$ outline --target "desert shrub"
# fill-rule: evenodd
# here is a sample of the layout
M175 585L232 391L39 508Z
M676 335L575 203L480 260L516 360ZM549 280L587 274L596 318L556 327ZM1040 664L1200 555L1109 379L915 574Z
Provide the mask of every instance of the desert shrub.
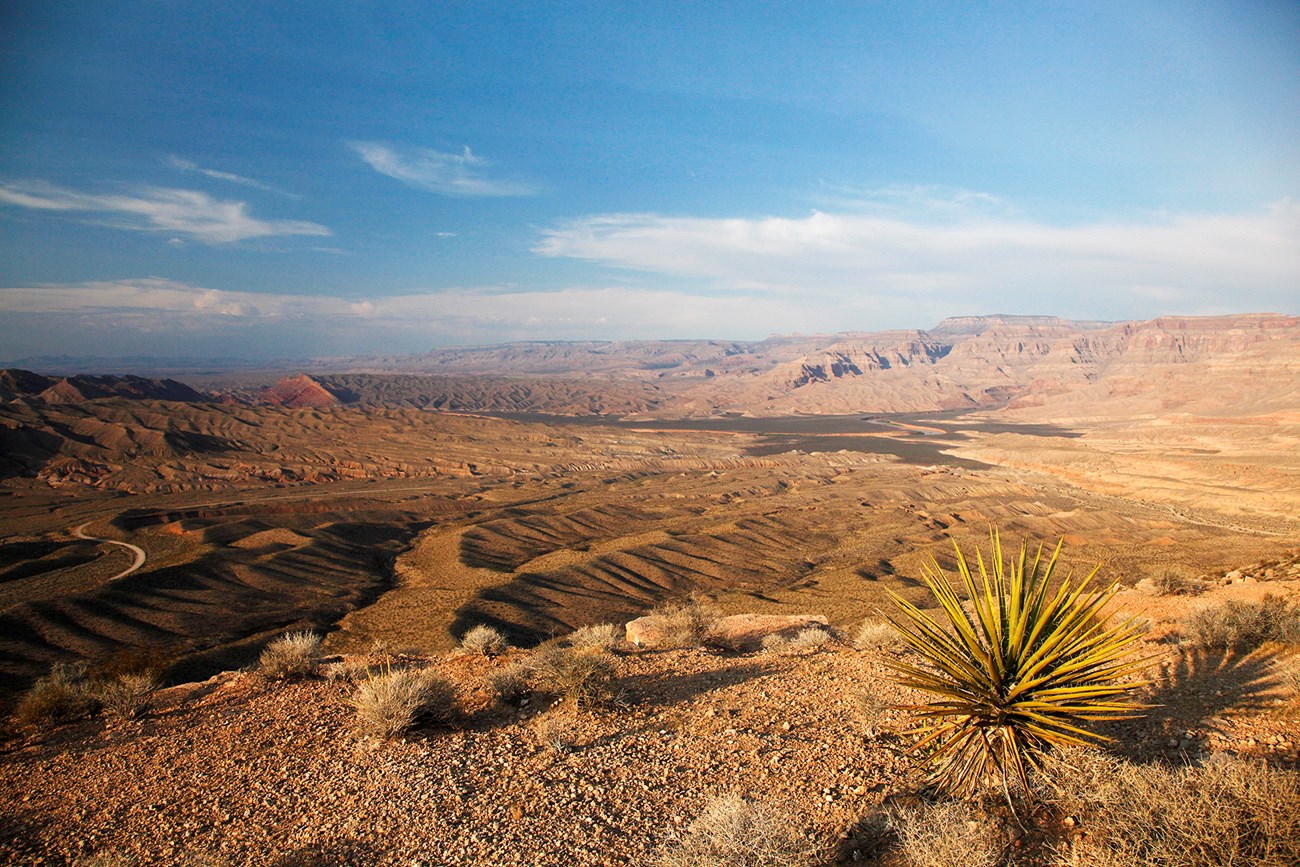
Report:
M1115 867L1210 867L1241 864L1271 867L1300 864L1300 772L1278 769L1221 754L1200 766L1137 765L1093 751L1073 750L1046 760L1052 784L1044 797L1062 814L1079 817L1084 833L1070 845L1070 863Z
M1296 693L1300 693L1300 655L1294 655L1278 662L1276 670L1277 676L1281 683Z
M593 648L601 650L608 650L614 647L620 640L621 627L611 623L592 625L579 628L568 636L568 642L572 647L581 648Z
M1201 582L1178 571L1172 570L1165 570L1151 580L1151 590L1157 595L1164 596L1191 596L1203 594L1206 588Z
M93 693L106 709L123 719L135 719L142 715L148 707L148 696L158 685L157 679L150 673L124 673L98 682L93 685Z
M561 698L576 708L591 707L610 698L617 670L613 657L599 650L550 646L542 648L534 654L529 663L535 680L542 690Z
M890 623L872 619L868 619L863 621L854 638L854 647L859 650L875 650L882 651L897 650L903 648L905 644L898 632Z
M994 867L1001 864L1003 847L1000 830L994 823L976 816L969 802L947 800L932 804L924 803L893 810L889 815L889 825L897 839L892 849L902 857L908 867Z
M85 670L83 666L59 663L54 666L48 675L37 680L19 702L15 711L15 720L21 726L39 733L49 727L85 717L95 710L96 702L90 693L84 676Z
M570 716L548 713L536 718L532 725L533 731L539 742L544 748L557 755L562 755L572 751L576 743L574 728L574 719Z
M1270 595L1256 602L1230 600L1221 605L1200 609L1185 620L1181 631L1195 644L1209 648L1251 650L1269 642L1300 643L1300 603L1289 603L1283 598Z
M321 636L310 632L304 631L284 634L270 642L260 655L257 668L258 674L271 679L291 679L305 676L311 673L320 655Z
M789 867L811 864L816 851L802 834L791 810L761 803L747 802L735 794L714 799L683 834L670 840L660 851L654 863L662 867Z
M777 653L784 652L788 647L790 643L789 639L779 633L773 633L763 637L760 645L763 652L770 653Z
M486 677L488 689L497 700L504 702L517 702L529 693L529 677L531 670L529 666L521 663L512 663L503 668L489 673Z
M799 631L790 641L790 648L796 650L814 650L825 646L831 638L831 634L828 630L816 627L808 627Z
M461 639L461 648L466 652L490 657L498 655L508 649L509 644L505 637L496 629L484 624L480 624L467 631Z
M454 714L456 693L452 684L432 669L402 668L373 673L359 684L352 697L352 703L357 713L359 724L364 732L386 738L393 737L406 731L420 720L445 721Z
M658 646L666 648L698 648L709 636L721 614L716 606L693 594L688 601L658 607L648 615L653 620L652 629L661 636Z
M1078 583L1053 578L1061 544L1045 563L1041 544L1032 560L1024 544L1017 559L1005 561L996 529L989 559L977 556L979 580L973 576L965 555L955 543L958 574L974 612L969 614L934 558L923 570L923 579L937 601L945 624L891 592L903 615L895 625L905 642L925 660L921 666L892 661L899 683L930 693L935 698L910 709L920 722L912 752L929 762L932 782L960 793L972 793L988 781L1005 784L1012 778L1028 791L1028 767L1039 765L1048 748L1104 739L1082 727L1087 721L1131 717L1137 712L1127 699L1142 684L1118 681L1146 664L1127 655L1139 632L1131 620L1110 627L1101 613L1119 587L1117 583L1089 593L1095 570Z

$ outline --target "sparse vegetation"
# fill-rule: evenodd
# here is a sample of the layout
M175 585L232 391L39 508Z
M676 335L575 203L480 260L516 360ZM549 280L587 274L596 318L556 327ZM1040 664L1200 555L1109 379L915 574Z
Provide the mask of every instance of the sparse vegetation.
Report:
M583 626L568 636L569 645L576 648L592 648L602 650L608 650L617 645L621 638L621 627L611 623Z
M829 642L831 635L828 630L817 627L808 627L801 630L790 640L789 645L791 649L801 651L818 649L824 646Z
M760 645L763 652L768 653L779 653L785 651L789 644L789 639L779 633L773 633L763 637Z
M503 668L490 672L486 677L488 689L498 701L509 703L518 701L526 696L529 692L529 675L531 671L530 667L522 663L511 663Z
M998 867L1002 862L1003 845L998 828L992 822L978 818L970 802L947 800L932 804L919 804L894 810L889 814L889 825L896 836L894 851L902 856L907 867Z
M1044 797L1063 815L1081 818L1083 831L1069 847L1070 863L1112 867L1215 867L1247 863L1259 867L1286 867L1300 863L1300 773L1278 769L1221 754L1203 765L1170 768L1159 765L1138 765L1091 751L1074 750L1048 759L1046 765L1052 786Z
M551 713L547 713L536 718L532 725L533 731L541 745L554 754L559 755L566 754L573 750L575 743L572 718L566 715Z
M1095 570L1078 583L1054 580L1061 544L1044 563L1042 545L1032 560L1024 544L1016 560L1005 561L996 529L988 565L977 551L978 581L960 548L954 544L960 581L975 611L969 615L936 560L922 570L924 580L939 604L946 625L891 592L903 615L896 627L907 644L926 660L923 666L891 661L900 683L937 696L932 701L910 708L920 722L912 752L929 762L933 783L966 795L991 782L1017 781L1028 792L1028 768L1039 765L1049 748L1103 739L1081 726L1088 721L1131 717L1138 712L1126 698L1142 684L1118 680L1143 666L1128 655L1139 633L1132 620L1109 626L1101 613L1117 590L1117 583L1089 593Z
M408 730L419 720L445 721L454 714L456 693L452 683L430 668L419 669L399 668L372 674L359 684L351 699L363 732L390 739Z
M85 717L95 710L96 702L86 686L84 666L59 663L55 665L47 676L38 679L20 701L15 712L15 719L19 726L39 734L49 727Z
M1201 582L1179 571L1166 569L1153 578L1140 580L1138 587L1158 596L1193 596L1200 595L1205 592L1206 586Z
M610 698L617 670L614 660L611 656L599 650L561 647L550 645L538 650L529 661L532 672L541 689L564 700L575 708L589 708Z
M94 694L106 709L123 719L136 719L144 713L148 706L148 696L158 686L155 677L147 673L125 673L96 683L93 688Z
M485 624L479 624L466 632L461 640L461 649L468 653L490 657L498 655L506 651L510 647L507 639L496 629Z
M728 795L713 800L682 834L662 849L655 863L661 867L797 867L810 864L815 851L796 824L794 811L766 804L746 801L737 795Z
M1221 605L1204 608L1194 613L1184 621L1183 632L1192 643L1214 649L1252 650L1270 642L1300 644L1300 603L1289 603L1283 598L1270 595L1257 602L1229 600Z
M869 618L862 623L854 637L854 647L859 650L893 651L901 649L906 646L898 632L890 623Z
M262 652L259 658L257 670L259 674L270 679L292 679L306 676L312 673L320 656L321 637L311 632L302 631L285 634L271 641Z
M665 648L691 648L700 646L709 636L713 626L720 617L718 608L701 597L693 595L687 602L663 606L654 610L649 617L653 618L653 628L660 636L658 646Z

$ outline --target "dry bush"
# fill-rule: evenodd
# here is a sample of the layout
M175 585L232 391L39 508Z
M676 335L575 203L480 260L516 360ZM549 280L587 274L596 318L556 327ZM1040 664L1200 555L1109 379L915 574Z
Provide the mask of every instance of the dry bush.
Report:
M364 732L387 738L403 733L420 720L445 721L455 713L456 691L451 683L431 668L417 669L403 668L373 673L359 684L352 697L352 703L357 713L359 724Z
M94 694L106 709L123 719L135 719L142 715L148 707L148 696L158 685L157 677L147 673L120 674L112 678L96 683L93 688Z
M85 670L83 666L59 663L54 666L49 675L37 680L19 702L14 715L16 721L20 726L40 734L45 728L85 717L96 709L96 702L90 693L84 677Z
M720 609L698 596L692 596L687 602L658 607L648 615L652 619L653 629L662 636L658 646L665 648L698 648L710 635L720 616Z
M796 867L811 864L816 851L803 835L794 818L794 811L760 803L747 802L736 795L727 795L712 801L682 835L673 839L661 849L654 863L660 867Z
M498 701L509 703L519 701L529 693L529 676L532 670L528 665L521 663L512 663L503 668L489 673L485 679L489 690Z
M262 652L259 658L257 672L263 676L272 679L291 679L305 676L311 673L320 655L321 636L309 632L303 631L284 634L270 642Z
M987 820L981 821L975 816L971 804L965 801L945 801L931 804L921 804L891 811L890 824L897 838L894 849L908 867L995 867L1002 863L1003 846L999 829Z
M533 731L541 745L554 754L561 755L572 751L576 743L576 739L574 735L574 721L572 717L550 713L536 718L532 724Z
M544 647L535 653L529 662L534 678L542 690L563 699L576 708L587 708L610 699L617 670L614 658L599 650L550 646Z
M621 639L621 627L611 623L583 626L568 636L568 641L571 646L577 648L592 648L602 650L608 650L614 647Z
M1280 682L1296 693L1300 693L1300 655L1293 655L1277 663L1276 672Z
M865 619L859 628L854 638L854 647L859 650L896 651L904 648L905 644L896 629L888 622L870 619Z
M1290 867L1300 863L1300 773L1275 769L1222 754L1202 765L1171 768L1158 765L1137 765L1092 751L1076 750L1048 758L1045 770L1052 789L1045 797L1064 815L1079 817L1084 834L1071 845L1070 862L1101 867L1213 867L1250 864L1259 867Z
M831 637L829 630L816 627L808 627L803 629L789 641L789 648L794 651L817 650L827 644Z
M1283 598L1270 595L1256 602L1230 600L1221 605L1202 609L1194 613L1184 621L1182 632L1195 644L1209 648L1252 650L1269 642L1300 643L1300 603L1289 603Z
M467 631L461 639L461 649L466 652L489 657L495 656L504 652L509 648L509 644L505 637L496 629L485 624L480 624Z
M761 643L761 648L764 653L780 653L785 651L789 645L789 639L779 633L773 633L763 637Z
M1192 596L1199 595L1205 592L1206 588L1201 582L1181 572L1173 570L1165 570L1154 578L1150 579L1154 593L1161 596Z

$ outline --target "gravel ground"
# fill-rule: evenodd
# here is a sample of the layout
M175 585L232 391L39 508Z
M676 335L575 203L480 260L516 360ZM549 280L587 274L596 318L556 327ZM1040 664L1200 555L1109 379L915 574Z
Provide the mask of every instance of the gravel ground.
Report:
M136 722L93 719L56 729L39 742L10 741L0 757L0 862L63 865L92 854L128 856L137 864L634 865L653 863L654 852L699 815L713 798L730 793L780 806L824 854L823 863L853 860L852 827L888 797L913 790L920 779L897 751L904 714L890 705L912 698L890 682L881 656L832 644L800 655L715 653L701 650L630 653L618 656L620 697L596 711L495 704L483 686L485 675L523 654L518 650L497 659L447 655L432 662L461 688L462 717L453 725L422 729L398 740L382 741L358 733L346 681L269 682L253 674L233 673L159 692L152 713ZM1222 699L1211 718L1190 693L1183 700L1117 734L1141 761L1160 755L1178 761L1220 749L1259 757L1295 767L1294 713L1279 711L1285 700L1258 694L1246 714L1234 714ZM1177 648L1168 648L1162 679L1177 668Z

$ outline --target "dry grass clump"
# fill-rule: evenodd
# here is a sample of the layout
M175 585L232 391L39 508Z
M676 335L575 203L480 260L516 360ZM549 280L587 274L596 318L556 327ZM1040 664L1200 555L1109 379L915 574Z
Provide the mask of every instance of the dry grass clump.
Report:
M714 605L693 595L687 602L658 607L647 616L652 619L652 629L661 636L657 646L664 648L697 648L708 638L720 616L720 610Z
M510 645L501 632L494 628L485 624L480 624L467 631L461 639L461 649L466 652L489 657L498 655L506 651Z
M37 680L19 702L14 715L17 724L38 734L46 728L85 717L95 710L97 703L86 682L84 666L59 663L52 667L50 674Z
M932 804L922 804L893 810L889 816L889 823L897 838L892 850L902 857L907 867L996 867L1002 863L1003 843L1001 834L995 824L977 819L970 802L950 800Z
M611 623L583 626L568 636L568 641L571 646L577 648L592 648L602 650L608 650L614 647L621 639L622 627Z
M1300 695L1300 655L1294 655L1278 662L1276 668L1276 674L1281 683Z
M444 721L454 715L456 692L452 684L431 668L418 669L402 668L373 673L360 683L352 697L352 703L357 713L359 724L364 732L386 738L393 737L408 730L419 720Z
M859 650L892 651L902 650L906 645L896 629L887 622L872 619L868 619L863 621L854 638L854 647Z
M94 695L106 709L123 719L137 719L147 710L149 702L149 694L158 687L158 679L150 673L124 673L95 684L93 688Z
M550 645L538 650L528 662L534 679L541 689L562 699L575 708L589 708L610 699L617 670L615 660L606 653L591 649L561 647Z
M789 639L779 633L773 633L763 637L760 644L762 652L769 653L778 653L786 651L790 643Z
M1289 603L1283 598L1270 595L1256 602L1230 600L1221 605L1202 609L1185 619L1182 631L1192 643L1209 648L1252 650L1269 642L1300 643L1300 603Z
M1300 773L1275 769L1222 754L1203 765L1172 768L1156 765L1134 765L1117 758L1090 751L1073 751L1048 758L1045 769L1053 791L1045 797L1063 814L1080 819L1082 834L1069 846L1068 862L1106 867L1213 867L1250 864L1256 867L1287 867L1300 863Z
M574 721L571 716L549 713L536 718L532 725L533 731L539 742L544 748L557 755L566 754L573 750L577 740L574 735Z
M1173 570L1165 570L1153 578L1143 579L1136 584L1137 588L1152 595L1163 596L1191 596L1200 595L1205 592L1206 586L1201 582L1179 571Z
M817 650L827 644L831 637L829 630L816 627L808 627L801 630L789 641L789 648L794 651Z
M523 663L511 663L503 668L489 673L486 677L487 688L498 701L508 703L516 702L525 697L530 692L529 679L531 672L531 667Z
M798 867L811 864L816 851L809 843L792 817L795 811L760 803L748 802L736 795L727 795L712 801L682 835L671 840L659 853L654 863L660 867Z
M303 631L284 634L270 642L262 652L259 658L257 672L268 679L290 679L307 676L312 672L320 656L321 637L311 632Z

